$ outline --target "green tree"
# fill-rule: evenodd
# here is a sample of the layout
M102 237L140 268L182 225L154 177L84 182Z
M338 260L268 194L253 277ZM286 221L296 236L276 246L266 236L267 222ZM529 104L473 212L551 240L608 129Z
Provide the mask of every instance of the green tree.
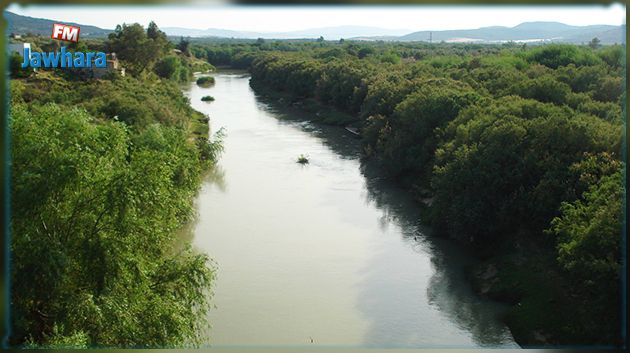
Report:
M620 339L618 335L621 301L620 291L621 279L621 248L622 234L624 186L622 169L620 168L611 173L595 180L581 198L573 202L563 202L560 209L561 215L552 220L549 232L557 237L558 260L563 269L567 271L575 284L573 291L580 299L580 305L576 307L576 313L581 323L580 333L592 339L608 342L614 342ZM604 322L592 320L593 315L607 318Z
M31 76L33 72L33 68L29 66L26 68L22 68L23 56L17 53L13 52L9 58L9 64L10 74L12 78L25 78Z
M107 45L109 50L116 53L120 59L125 61L128 67L128 71L135 75L139 75L148 67L150 67L162 57L168 50L168 42L164 33L158 30L153 22L148 31L151 35L150 37L140 24L135 23L131 25L124 24L117 26L114 32L109 35L109 39Z
M362 47L358 52L358 57L361 59L366 57L369 55L374 53L374 49L371 47Z
M188 56L192 55L191 54L190 49L190 41L181 37L180 36L180 40L176 47L178 49L183 53Z
M593 49L596 49L600 47L600 45L601 41L596 37L594 37L589 43L588 45Z
M446 129L444 139L436 152L436 167L434 171L433 186L436 191L435 212L441 215L437 225L453 236L466 238L480 244L512 231L515 224L536 234L541 232L556 214L561 201L575 199L575 186L578 178L569 168L583 157L583 153L615 152L621 145L621 127L590 115L578 114L568 108L511 97L506 97L484 107L472 107L462 112Z
M85 111L63 109L55 105L33 106L18 105L11 108L11 130L13 135L12 196L12 329L11 344L58 348L67 346L164 347L195 345L205 341L206 321L213 272L206 256L197 254L188 247L178 252L173 250L175 232L191 215L190 201L197 189L200 170L198 151L182 130L154 125L138 135L131 135L123 124L114 122L95 123Z
M166 56L159 61L155 64L154 69L157 75L163 78L170 79L174 78L176 73L180 70L181 64L179 58L175 56Z

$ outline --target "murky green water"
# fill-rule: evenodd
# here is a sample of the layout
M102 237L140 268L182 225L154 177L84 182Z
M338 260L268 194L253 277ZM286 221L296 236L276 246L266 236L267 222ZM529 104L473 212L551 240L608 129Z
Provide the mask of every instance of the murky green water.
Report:
M249 86L249 77L244 73L222 72L215 75L217 85L203 89L193 83L186 91L194 108L210 115L212 130L225 127L227 135L219 169L206 178L197 201L198 219L193 228L193 244L213 258L219 267L213 303L217 306L209 315L213 326L210 334L213 346L284 346L321 345L343 347L435 347L516 346L508 330L498 318L502 309L499 305L481 300L472 293L464 277L463 267L473 260L465 251L449 241L426 236L427 231L418 221L419 210L404 191L361 170L358 140L343 129L304 122L291 113L281 112L260 101ZM304 166L295 162L300 154L309 155L310 163ZM201 97L210 94L217 99L211 103L200 102Z

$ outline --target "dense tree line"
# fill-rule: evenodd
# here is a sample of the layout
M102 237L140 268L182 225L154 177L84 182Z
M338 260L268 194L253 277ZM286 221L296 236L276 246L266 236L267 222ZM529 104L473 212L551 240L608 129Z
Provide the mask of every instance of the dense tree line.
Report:
M152 23L146 31L139 24L118 27L106 42L89 43L90 47L115 50L130 73L124 77L115 74L106 79L78 79L69 73L55 70L40 70L11 81L10 129L12 134L11 313L11 345L22 347L55 348L66 347L169 347L195 346L207 342L207 315L214 273L212 261L178 239L177 230L193 216L192 200L199 187L203 170L213 165L221 149L220 139L209 141L207 118L192 109L175 82L189 75L177 75L178 69L191 67L185 51L174 55L162 32ZM174 60L176 69L169 68Z
M551 270L562 286L559 296L548 301L581 308L564 317L564 326L550 327L545 318L564 315L557 304L540 303L520 310L531 331L517 337L524 343L535 342L531 330L543 327L551 342L613 344L620 343L620 294L622 203L625 187L623 176L624 165L620 156L623 132L625 46L582 46L558 44L531 46L508 43L501 45L473 45L366 42L283 42L198 43L191 52L216 64L225 64L248 69L252 76L252 85L258 89L282 92L294 101L311 99L354 115L360 125L366 160L377 163L384 172L403 183L420 199L430 199L429 219L436 231L468 243L488 260L506 252L519 255L546 254L553 259Z

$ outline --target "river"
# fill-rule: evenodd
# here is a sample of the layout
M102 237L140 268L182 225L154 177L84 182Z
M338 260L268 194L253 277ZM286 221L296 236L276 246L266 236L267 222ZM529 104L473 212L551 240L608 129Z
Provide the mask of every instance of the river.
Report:
M315 345L333 347L413 347L420 348L517 347L508 329L499 319L505 307L476 297L466 280L464 268L475 261L464 249L448 240L436 238L418 221L420 210L404 191L361 168L359 141L343 128L311 124L298 114L277 109L259 99L249 85L249 76L243 72L221 72L214 74L217 83L211 88L198 87L194 82L184 90L194 108L209 115L212 131L225 127L224 153L216 170L206 177L196 201L198 216L191 228L192 245L216 261L217 275L215 283L210 336L213 347L279 346L292 347ZM306 165L295 163L300 154L308 155L310 163ZM216 100L208 104L199 99L211 94Z

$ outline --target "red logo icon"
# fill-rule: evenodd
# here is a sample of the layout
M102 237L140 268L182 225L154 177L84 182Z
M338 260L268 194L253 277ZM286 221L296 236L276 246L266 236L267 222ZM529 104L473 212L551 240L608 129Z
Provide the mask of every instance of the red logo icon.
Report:
M80 31L80 27L61 24L54 24L53 27L51 38L54 39L71 42L78 42L79 38Z

